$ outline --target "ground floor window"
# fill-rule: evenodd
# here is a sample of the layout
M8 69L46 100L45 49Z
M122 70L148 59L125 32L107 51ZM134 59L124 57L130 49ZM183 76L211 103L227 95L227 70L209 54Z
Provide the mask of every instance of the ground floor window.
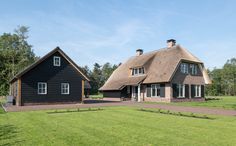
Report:
M160 95L160 84L152 84L151 87L151 96L154 97L159 97Z
M130 94L130 86L127 86L127 93Z
M177 97L180 98L185 98L185 85L181 84L177 84L177 89L178 93Z
M195 85L195 97L201 97L201 86L199 85Z
M61 94L69 94L69 83L61 83Z
M47 94L47 83L43 82L38 82L38 94Z

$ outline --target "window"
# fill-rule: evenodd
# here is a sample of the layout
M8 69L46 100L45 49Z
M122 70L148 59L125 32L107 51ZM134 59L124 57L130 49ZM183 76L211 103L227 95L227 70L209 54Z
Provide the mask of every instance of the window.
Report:
M196 64L190 64L190 70L192 75L197 75L197 71L198 67Z
M47 94L47 83L43 82L38 82L38 94Z
M143 68L139 68L139 74L144 74L144 72Z
M181 63L181 72L187 74L189 73L188 68L188 64L186 63Z
M151 87L151 96L154 97L159 97L160 95L160 85L158 84L152 84Z
M60 58L61 57L55 56L54 57L54 61L53 62L54 66L60 66L61 65Z
M195 97L201 97L201 86L199 85L195 85Z
M69 83L61 83L61 94L69 94Z
M185 98L185 85L181 84L177 84L178 95L176 96L179 98Z
M130 86L127 86L127 92L129 95L130 91Z
M133 68L132 70L132 74L133 76L140 75L144 74L144 68L142 67L138 68Z
M138 69L134 69L134 75L138 74Z

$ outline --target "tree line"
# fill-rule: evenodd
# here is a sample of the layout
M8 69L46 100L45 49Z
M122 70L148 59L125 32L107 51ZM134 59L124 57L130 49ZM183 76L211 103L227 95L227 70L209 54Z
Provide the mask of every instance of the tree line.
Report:
M29 28L25 26L18 26L14 31L14 33L3 33L0 37L0 95L7 95L9 91L9 81L18 73L26 67L34 62L40 58L37 57L32 49L32 45L27 42L28 36ZM219 95L236 95L236 58L232 58L227 61L222 68L215 68L212 70L208 70L208 73L212 81L212 84L207 86L206 90L206 94L214 96ZM102 86L112 73L119 65L108 63L101 65L96 62L91 70L88 66L81 67L83 71L91 80L90 84L92 88L91 90L91 94L98 94L98 89Z
M212 84L207 86L206 94L209 95L215 96L218 95L230 95L228 96L236 95L236 58L234 58L227 60L227 61L222 68L214 68L212 71L208 70L208 74L209 74L211 81L212 79Z
M18 28L14 30L14 33L3 33L0 37L0 96L3 95L7 95L9 90L9 83L10 79L14 77L17 73L26 67L34 62L38 59L34 53L32 49L32 45L31 45L27 42L28 36L28 32L29 28L25 26L18 26Z
M91 89L90 94L97 94L99 89L106 81L110 76L114 70L119 66L115 64L114 65L108 62L103 65L100 65L97 63L94 64L92 70L90 70L88 66L86 66L82 67L83 72L89 77L91 81L90 80Z
M14 31L13 33L3 33L0 37L0 96L3 95L8 95L9 89L9 81L18 73L34 62L40 58L35 55L31 45L27 42L28 37L29 27L23 26L18 26ZM83 72L91 79L90 83L92 88L90 93L94 94L98 93L98 89L102 86L109 77L113 71L117 68L117 65L113 65L109 63L104 63L106 64L102 65L95 63L92 69L90 70L88 66L86 66L82 67Z

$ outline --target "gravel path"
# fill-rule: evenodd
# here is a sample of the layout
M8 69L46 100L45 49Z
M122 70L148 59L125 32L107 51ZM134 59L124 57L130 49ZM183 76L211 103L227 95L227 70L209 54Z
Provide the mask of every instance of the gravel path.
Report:
M85 104L68 104L48 105L43 105L23 106L18 106L20 107L14 106L5 106L5 110L9 112L28 111L41 110L60 109L67 109L84 108L103 107L122 106L127 106L145 108L155 108L173 111L178 112L187 112L205 114L217 115L232 116L236 116L236 110L231 110L221 109L202 107L195 107L179 106L163 104L154 104L140 103L128 101L118 102L120 101L114 101L108 102L110 101L93 100L89 101L89 100L85 102Z

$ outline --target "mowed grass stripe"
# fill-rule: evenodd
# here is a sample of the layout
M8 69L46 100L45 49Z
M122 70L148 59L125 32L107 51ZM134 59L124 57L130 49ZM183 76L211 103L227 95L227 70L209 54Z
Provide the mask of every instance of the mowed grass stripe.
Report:
M231 117L215 116L215 120L199 119L188 117L184 117L165 114L146 112L141 111L136 108L122 107L111 107L109 108L103 108L104 110L95 111L59 113L55 114L48 114L48 111L23 112L17 113L8 113L0 115L0 126L3 127L7 125L13 125L17 132L14 136L0 141L0 146L11 142L11 145L72 145L136 145L205 145L234 145L236 141L234 136L236 132L236 117ZM4 128L0 130L4 132ZM15 141L19 141L16 143L12 143Z

